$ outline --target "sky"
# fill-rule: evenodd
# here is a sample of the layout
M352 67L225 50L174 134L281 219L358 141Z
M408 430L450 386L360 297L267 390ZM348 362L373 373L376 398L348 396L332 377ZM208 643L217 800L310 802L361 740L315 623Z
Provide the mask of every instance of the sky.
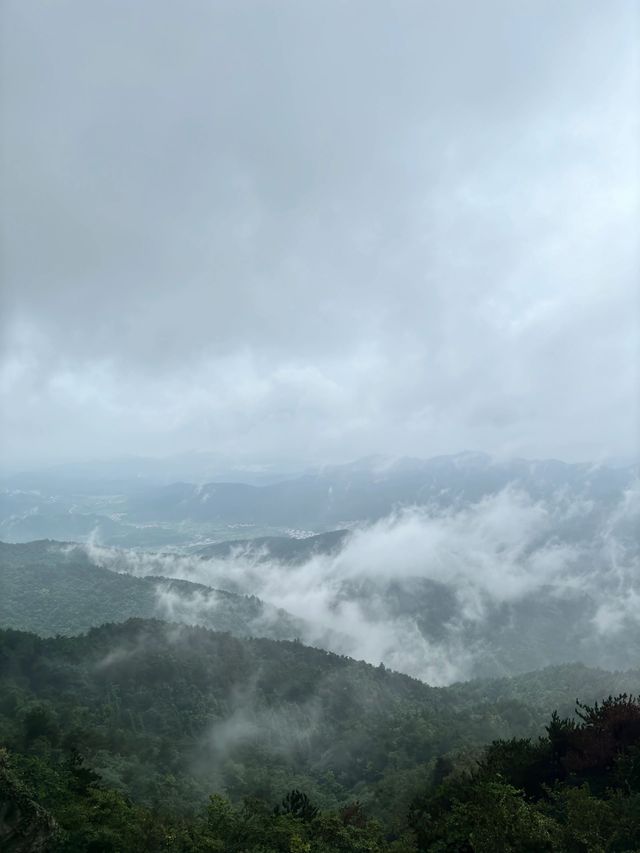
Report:
M467 449L568 461L634 457L638 455L640 371L640 6L636 0L540 0L468 2L345 0L142 1L6 0L2 5L0 123L1 237L0 446L3 464L29 465L134 454L161 455L204 449L241 462L339 462L371 453L428 456Z

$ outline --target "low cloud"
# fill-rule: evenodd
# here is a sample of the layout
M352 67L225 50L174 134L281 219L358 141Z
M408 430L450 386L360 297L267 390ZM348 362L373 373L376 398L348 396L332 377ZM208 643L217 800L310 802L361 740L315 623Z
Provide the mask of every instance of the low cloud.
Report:
M298 618L304 642L402 671L433 684L445 684L481 673L507 671L509 650L495 646L518 634L518 620L524 620L540 648L538 665L558 661L544 660L547 624L559 635L566 629L571 634L573 647L556 652L577 658L595 656L594 625L599 642L614 640L621 630L640 627L640 552L638 540L640 525L640 491L636 483L609 512L588 502L580 503L561 493L539 502L512 487L469 506L444 511L431 507L407 508L380 521L354 529L336 554L317 554L301 565L282 564L270 558L263 548L237 547L227 559L202 559L192 556L128 552L89 545L91 559L116 571L179 578L258 597ZM173 589L158 592L158 613L164 617L200 623L215 611L217 599L204 594L184 595ZM258 636L277 612L264 612L251 629ZM564 625L570 606L576 625Z
M196 590L187 594L178 591L170 585L164 584L158 584L156 588L156 597L158 614L161 618L174 622L192 622L196 624L200 623L203 617L211 615L219 605L219 598L216 592L201 592Z

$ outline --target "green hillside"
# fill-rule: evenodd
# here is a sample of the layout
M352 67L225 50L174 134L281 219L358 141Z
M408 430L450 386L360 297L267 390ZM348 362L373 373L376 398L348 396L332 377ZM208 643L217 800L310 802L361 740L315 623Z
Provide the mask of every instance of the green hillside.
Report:
M294 638L301 633L295 619L283 611L270 606L253 596L238 595L181 580L153 577L139 577L111 571L91 562L82 548L44 540L25 544L0 544L0 625L47 636L79 634L106 622L120 622L132 617L147 618L169 616L176 621L200 625L242 636L257 634L277 638Z
M556 705L571 706L578 688L583 699L640 687L640 672L611 674L579 667L560 667L516 679L432 688L414 679L293 642L249 639L150 620L130 620L123 624L102 626L83 636L42 639L32 634L7 630L0 632L0 743L11 752L4 758L11 784L30 792L39 827L49 825L35 804L52 810L53 817L65 827L74 823L67 810L85 807L83 797L98 798L105 826L116 815L137 832L154 825L153 810L196 832L210 793L222 795L209 806L209 825L223 818L238 829L248 818L246 808L257 809L263 820L274 821L272 808L294 789L302 791L330 824L348 807L379 820L385 831L358 817L351 842L371 836L364 846L271 846L267 845L264 825L262 845L168 847L166 836L147 847L98 847L90 849L262 850L476 850L484 847L413 847L411 821L434 791L433 783L456 767L473 769L481 746L497 738L538 736ZM299 811L307 801L288 798L284 807L289 845L297 826L286 821L302 821L302 841L309 835ZM442 798L438 800L441 836L450 830ZM83 813L77 832L88 832L96 821ZM89 847L62 846L62 850L83 850ZM255 798L271 807L253 805Z

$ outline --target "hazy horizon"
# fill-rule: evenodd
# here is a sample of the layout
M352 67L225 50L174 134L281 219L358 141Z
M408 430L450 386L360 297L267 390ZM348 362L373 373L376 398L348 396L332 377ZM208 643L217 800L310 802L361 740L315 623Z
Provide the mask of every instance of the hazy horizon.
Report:
M402 454L372 453L357 457L338 457L322 461L305 459L273 458L265 462L249 457L230 458L226 455L204 450L188 450L180 453L157 456L140 454L106 455L102 457L66 458L41 463L34 461L27 465L0 463L0 478L12 478L16 476L61 471L87 472L95 469L96 473L106 478L122 476L130 465L128 477L142 476L146 470L186 471L191 473L179 476L187 482L205 483L208 475L215 477L234 474L238 477L238 482L251 481L251 476L275 479L295 477L329 468L340 468L370 463L372 467L381 466L382 471L397 463L409 461L424 462L442 458L486 457L491 464L507 464L512 461L525 460L532 463L552 461L567 465L605 466L611 468L632 468L640 464L640 456L636 455L606 457L597 459L577 459L570 461L556 457L526 457L467 449L432 455L410 456ZM136 472L135 465L143 468Z

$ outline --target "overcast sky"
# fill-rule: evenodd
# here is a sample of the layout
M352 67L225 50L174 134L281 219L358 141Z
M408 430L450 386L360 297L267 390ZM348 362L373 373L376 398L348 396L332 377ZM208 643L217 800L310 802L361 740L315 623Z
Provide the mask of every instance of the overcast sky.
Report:
M138 2L127 0L4 0L2 7L2 336L0 441L4 460L19 464L142 453L162 455L192 449L217 451L237 460L340 461L374 452L427 456L465 449L572 460L637 454L640 341L639 252L640 7L636 0L511 0L504 2L329 0Z

